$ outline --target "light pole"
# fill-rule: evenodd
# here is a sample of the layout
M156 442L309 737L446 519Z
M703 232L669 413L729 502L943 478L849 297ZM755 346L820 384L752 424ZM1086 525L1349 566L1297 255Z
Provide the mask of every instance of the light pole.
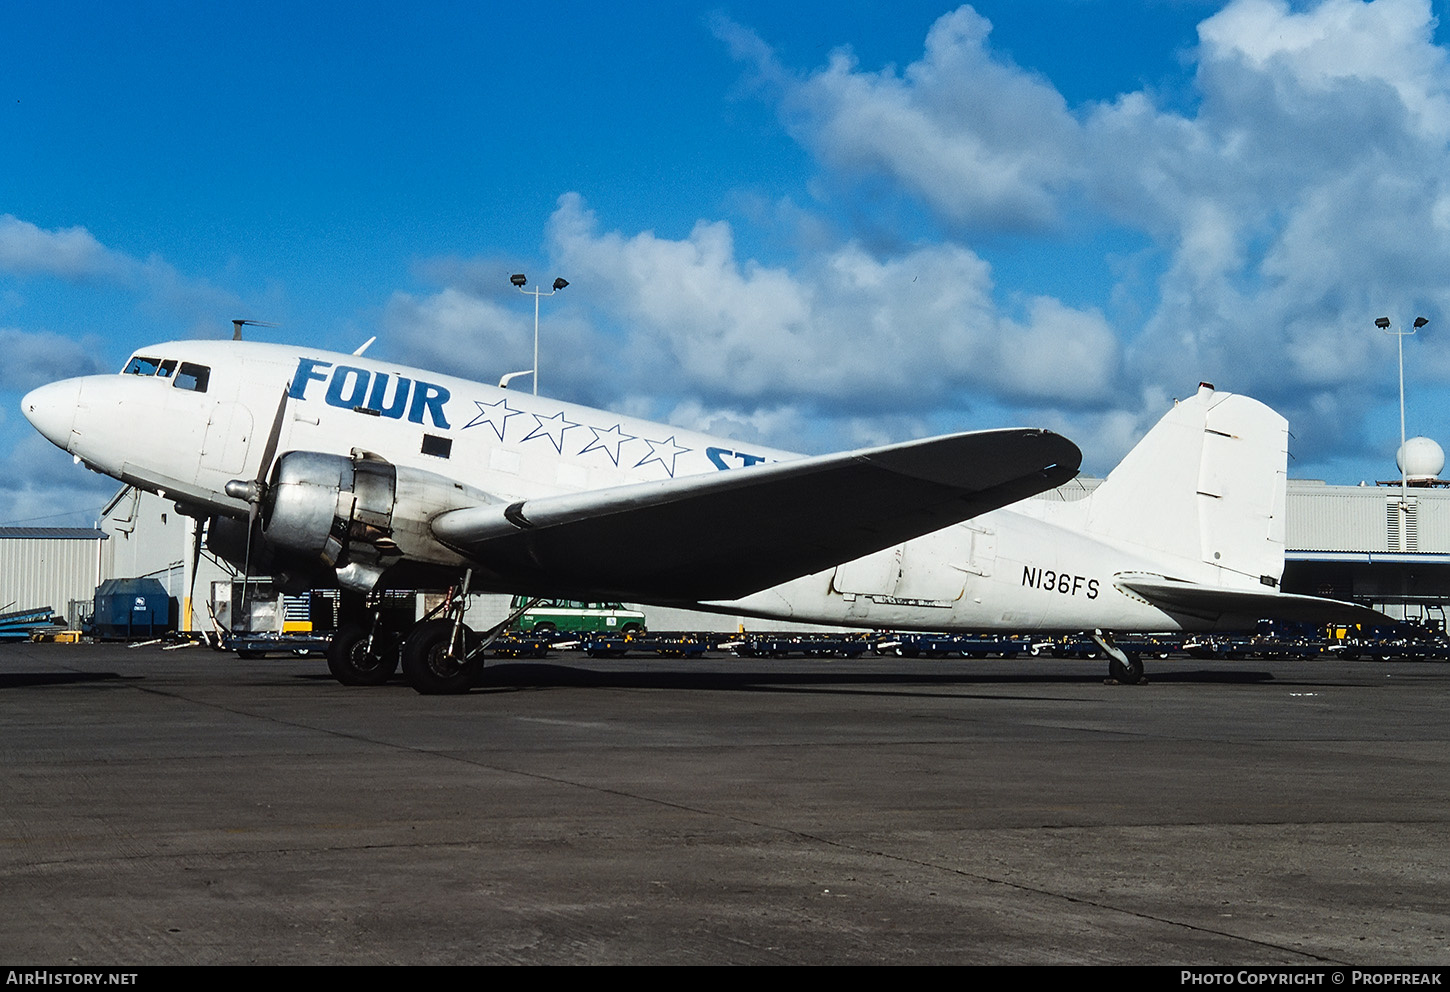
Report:
M532 374L533 382L533 394L538 395L539 343L539 296L551 296L566 287L569 283L561 277L555 279L549 292L544 292L536 285L533 290L526 289L527 279L521 272L510 276L510 282L522 293L533 296L535 300L534 331L534 357Z
M1403 356L1403 337L1414 334L1429 322L1421 315L1414 320L1412 329L1408 331L1391 329L1391 320L1387 317L1382 317L1375 320L1375 325L1386 333L1397 335L1398 342L1399 392L1400 433L1401 444L1397 456L1402 478L1401 509L1402 515L1407 512L1407 471L1404 464L1406 439Z

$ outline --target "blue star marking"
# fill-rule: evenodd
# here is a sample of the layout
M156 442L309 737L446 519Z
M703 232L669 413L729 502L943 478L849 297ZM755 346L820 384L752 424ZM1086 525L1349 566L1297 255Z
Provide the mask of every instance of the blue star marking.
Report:
M538 414L531 414L537 422L537 427L521 440L526 441L539 437L547 437L553 444L557 452L562 454L563 434L566 430L580 425L576 423L566 421L562 411L551 417L543 417Z
M659 462L672 479L675 471L675 463L678 456L693 449L677 445L675 435L661 441L643 439L650 447L649 453L634 466L639 467L653 461Z
M621 444L637 439L635 436L624 434L621 429L621 425L617 424L613 427L605 430L589 426L595 437L578 453L583 454L595 450L602 450L610 457L614 465L618 466Z
M503 399L491 404L486 404L481 401L474 401L478 409L477 415L470 421L464 425L464 429L485 423L494 429L500 441L504 439L506 423L507 419L522 412L508 407L507 400Z

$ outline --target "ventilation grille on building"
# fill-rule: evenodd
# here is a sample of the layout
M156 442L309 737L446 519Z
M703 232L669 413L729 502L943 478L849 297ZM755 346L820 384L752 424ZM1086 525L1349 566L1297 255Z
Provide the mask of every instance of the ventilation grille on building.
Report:
M1418 550L1417 503L1413 498L1402 505L1398 497L1387 499L1387 537L1388 551L1414 552Z

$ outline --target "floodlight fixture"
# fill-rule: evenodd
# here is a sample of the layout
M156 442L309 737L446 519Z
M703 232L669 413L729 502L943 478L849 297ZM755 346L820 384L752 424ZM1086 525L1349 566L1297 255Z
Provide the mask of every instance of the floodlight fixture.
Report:
M518 273L510 276L510 282L524 294L533 296L535 300L534 341L534 360L532 372L533 378L533 391L536 396L538 392L539 346L539 296L551 296L570 284L561 277L556 277L549 292L545 292L537 286L532 290L526 289L527 279L525 274ZM501 387L505 382L500 382Z
M1405 466L1405 449L1406 441L1404 383L1403 341L1405 336L1414 334L1429 323L1427 318L1418 315L1413 323L1413 330L1391 330L1391 321L1387 316L1375 319L1375 325L1386 333L1396 334L1398 346L1400 426L1400 447L1396 457L1401 469L1401 491L1400 510L1401 514L1408 514L1407 473ZM1401 532L1403 542L1405 520L1401 520Z

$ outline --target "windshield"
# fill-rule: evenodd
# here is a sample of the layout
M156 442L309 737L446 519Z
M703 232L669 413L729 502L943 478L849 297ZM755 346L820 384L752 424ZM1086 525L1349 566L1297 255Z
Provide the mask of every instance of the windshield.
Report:
M171 379L173 387L198 392L206 392L209 381L210 370L208 366L181 361L179 374L177 370L178 362L173 359L159 359L138 355L132 357L124 368L122 374L157 377Z

